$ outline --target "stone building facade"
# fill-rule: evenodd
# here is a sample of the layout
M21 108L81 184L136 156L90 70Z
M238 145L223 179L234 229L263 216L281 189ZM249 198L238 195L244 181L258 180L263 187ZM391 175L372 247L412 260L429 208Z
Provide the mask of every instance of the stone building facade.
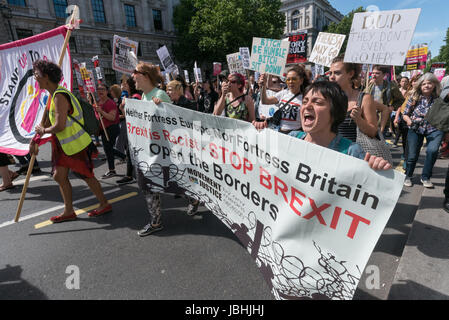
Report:
M280 11L285 14L286 24L284 35L287 36L300 32L307 31L308 36L307 47L307 56L310 56L314 44L319 32L323 31L323 28L333 22L338 22L342 20L343 16L340 12L333 8L327 0L281 0L282 6Z
M171 54L175 36L174 27L172 22L173 8L180 0L0 0L0 44L24 38L50 30L66 23L67 15L66 10L69 5L77 5L80 10L80 18L82 22L79 29L72 32L69 44L72 58L85 63L89 68L93 68L92 57L98 55L101 67L107 84L118 83L122 74L112 69L112 42L114 34L139 42L138 59L159 64L156 50L165 44Z

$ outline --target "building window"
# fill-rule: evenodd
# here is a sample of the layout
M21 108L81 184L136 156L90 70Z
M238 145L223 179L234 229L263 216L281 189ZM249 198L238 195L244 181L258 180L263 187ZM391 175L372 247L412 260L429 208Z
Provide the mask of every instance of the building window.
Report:
M153 12L153 16L154 26L155 30L163 30L162 19L162 15L161 10L159 10L153 9L152 12Z
M25 7L26 5L25 0L8 0L8 2L7 0L8 4L16 6L20 6Z
M126 23L128 27L134 27L138 26L136 24L135 7L132 5L125 4L124 6L126 19Z
M67 5L67 1L65 0L53 0L55 13L56 17L61 18L65 18L69 15L66 13Z
M106 23L103 0L91 0L93 12L94 21L97 22L102 23Z
M103 55L112 55L112 51L111 44L110 40L100 40L101 51Z
M33 34L32 30L26 29L16 29L16 33L17 33L18 40L27 38L33 36Z
M297 30L299 27L299 22L298 18L294 18L292 21L292 30Z
M69 46L71 53L77 53L77 47L75 38L72 35L69 39Z

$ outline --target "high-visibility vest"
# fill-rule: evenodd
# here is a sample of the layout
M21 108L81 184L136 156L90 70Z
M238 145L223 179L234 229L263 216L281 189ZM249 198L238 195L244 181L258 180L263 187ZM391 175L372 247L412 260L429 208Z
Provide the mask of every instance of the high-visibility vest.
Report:
M57 137L65 154L70 156L79 152L88 146L92 141L90 135L77 123L69 117L67 117L65 128L63 131L56 133L56 137ZM49 112L49 120L53 126L55 122L55 109L54 98L57 93L66 93L70 98L73 109L71 116L84 125L83 113L79 102L73 94L62 86L58 86L57 90L53 94Z

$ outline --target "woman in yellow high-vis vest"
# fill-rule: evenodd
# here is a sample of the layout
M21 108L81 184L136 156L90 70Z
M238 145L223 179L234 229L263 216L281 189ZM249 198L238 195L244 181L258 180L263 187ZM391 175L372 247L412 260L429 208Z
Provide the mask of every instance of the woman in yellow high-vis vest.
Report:
M39 60L33 63L34 76L41 89L45 89L49 92L52 99L48 112L48 119L47 123L36 126L35 131L41 137L45 134L52 134L52 154L53 178L59 185L65 206L63 213L50 219L53 223L75 220L77 216L74 211L72 201L72 187L68 178L69 170L86 182L99 201L99 207L88 214L90 216L97 216L111 211L113 209L105 197L100 184L94 175L92 158L96 156L98 152L89 135L79 123L84 124L81 107L78 101L70 91L58 85L63 76L62 71L55 63ZM30 145L30 153L38 153L34 140ZM70 115L80 123L67 116Z

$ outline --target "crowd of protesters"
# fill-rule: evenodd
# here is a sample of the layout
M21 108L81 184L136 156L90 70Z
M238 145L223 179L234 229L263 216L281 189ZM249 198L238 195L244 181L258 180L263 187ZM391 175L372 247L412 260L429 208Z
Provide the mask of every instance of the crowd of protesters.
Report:
M102 119L104 129L100 133L109 170L100 178L108 179L117 175L115 164L116 157L127 164L125 176L115 182L121 185L136 182L141 186L142 182L133 165L128 143L126 124L126 98L152 101L157 104L167 102L190 110L251 122L257 130L273 130L291 136L365 160L373 170L391 170L393 163L386 158L373 154L357 141L360 133L371 139L379 139L389 148L397 145L401 139L403 153L401 158L406 176L404 186L413 187L413 174L425 138L427 143L426 154L421 180L424 187L431 188L432 171L442 144L449 142L449 134L432 126L425 118L436 98L449 99L449 89L447 76L441 83L432 73L416 75L410 79L406 77L395 78L389 75L391 68L384 66L373 66L371 79L362 78L362 65L344 62L344 56L339 56L333 60L329 71L312 79L310 71L302 64L287 66L285 78L266 74L257 75L251 72L245 75L223 71L217 77L209 77L203 82L187 83L180 74L167 83L157 66L142 62L138 64L130 77L123 77L120 83L109 88L101 83L97 85L97 98L89 96L88 100ZM76 160L83 162L78 173L88 184L100 202L99 208L89 215L94 216L109 212L113 209L107 202L93 173L92 158L96 152L95 144L84 140L82 148L75 147L77 154L65 157L60 139L65 123L60 116L77 112L76 98L58 88L56 80L51 81L55 66L40 62L35 64L35 76L42 88L49 88L55 99L54 109L60 112L53 122L38 126L36 133L53 133L54 178L60 185L66 207L63 214L52 218L53 223L76 219L71 204L71 188L67 175L69 169L76 171L73 165ZM138 236L145 236L162 229L161 208L161 198L159 193L146 191L141 187L146 199L149 223L138 232ZM8 156L0 154L0 170L3 180L0 191L14 187L12 181L28 170L27 158L20 158L23 167L15 173L6 167L14 161ZM195 215L200 204L198 200L188 198L188 215ZM446 181L444 208L449 212L449 169ZM393 143L385 142L384 136L392 139ZM33 147L30 154L37 152ZM34 170L40 170L37 163Z

